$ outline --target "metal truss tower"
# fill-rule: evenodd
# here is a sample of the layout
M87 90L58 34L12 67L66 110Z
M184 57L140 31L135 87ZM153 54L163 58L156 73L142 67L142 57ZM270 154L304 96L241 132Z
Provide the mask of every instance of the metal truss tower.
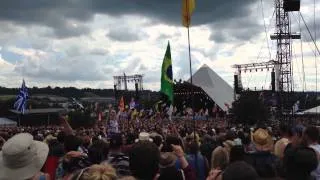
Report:
M289 11L293 11L293 9L287 8L285 8L286 4L285 5L286 0L275 0L276 22L276 32L272 35L270 36L272 40L276 40L277 42L277 52L276 59L279 65L279 72L280 72L277 78L278 82L279 90L281 92L292 92L293 90L292 69L291 65L292 51L292 39L300 39L302 35L298 34L295 34L291 33L291 25L289 15Z
M301 34L296 34L291 32L291 23L289 15L289 11L295 11L300 10L300 1L298 5L296 0L293 4L293 0L275 0L276 25L276 32L270 36L271 40L277 41L277 50L276 59L278 66L277 66L279 74L276 74L276 81L278 86L280 102L279 103L281 112L291 112L291 109L285 109L291 106L289 100L290 92L293 92L294 89L292 71L292 66L291 62L292 56L292 40L301 38Z
M136 91L139 90L139 91L143 90L143 76L142 74L128 75L126 75L125 72L123 76L113 76L114 80L114 88L117 90L128 90L128 83L135 83L135 87Z
M253 69L267 69L272 68L275 73L275 89L278 93L280 100L278 105L280 109L281 114L288 110L283 109L286 107L290 107L289 97L289 93L294 90L293 81L291 60L292 58L292 39L300 39L301 37L300 33L291 33L291 24L289 14L289 12L296 11L300 11L300 0L274 0L275 5L276 21L276 32L270 36L271 40L275 40L277 43L277 47L276 60L271 60L267 62L247 64L237 65L232 66L238 71L238 74L241 74L241 71L245 71Z

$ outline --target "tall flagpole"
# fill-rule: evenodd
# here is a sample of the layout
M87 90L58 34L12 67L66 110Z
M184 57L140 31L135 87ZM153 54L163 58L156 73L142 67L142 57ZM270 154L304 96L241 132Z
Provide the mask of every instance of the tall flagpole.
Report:
M189 3L190 0L185 0L187 13L186 12L187 18L187 24L188 42L188 48L189 60L190 76L191 90L192 108L192 116L193 126L194 142L197 143L198 143L196 137L196 123L195 119L194 96L193 80L192 73L192 65L191 54L190 37L190 27L189 29L191 22L191 13L189 7L190 4ZM197 167L197 154L195 154L195 163ZM196 167L196 174L198 173Z
M194 135L194 139L196 142L196 127L195 116L194 107L195 109L194 104L194 90L193 85L192 68L192 63L191 54L190 37L190 30L188 25L187 29L188 37L188 47L189 61L190 75L191 91L192 108L192 117L193 123Z
M191 53L190 36L190 27L189 29L191 22L191 12L189 10L189 0L186 0L186 10L188 11L187 14L187 19L188 23L187 25L188 43L188 47L189 61L190 75L191 91L192 109L192 116L194 136L194 141L196 141L196 125L195 118L194 97L193 81L192 72L192 64Z

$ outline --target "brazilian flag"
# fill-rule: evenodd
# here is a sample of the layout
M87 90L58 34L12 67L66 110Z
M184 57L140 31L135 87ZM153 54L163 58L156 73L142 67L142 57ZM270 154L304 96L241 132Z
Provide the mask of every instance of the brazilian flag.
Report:
M168 43L165 55L163 61L162 67L161 82L161 92L168 96L168 98L172 104L173 102L173 79L172 64L171 57L170 44L168 41Z

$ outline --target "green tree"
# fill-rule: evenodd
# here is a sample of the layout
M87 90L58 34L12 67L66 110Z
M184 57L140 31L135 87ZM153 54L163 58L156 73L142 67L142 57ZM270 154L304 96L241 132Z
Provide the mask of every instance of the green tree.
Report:
M70 111L68 115L69 124L70 124L72 128L86 127L90 127L94 125L96 120L92 117L90 116L90 112L88 111Z
M231 110L230 111L232 115L233 113L233 121L236 123L248 124L251 125L259 123L263 123L267 121L269 117L269 112L268 108L257 94L247 93L248 94L243 93L238 100L235 101Z

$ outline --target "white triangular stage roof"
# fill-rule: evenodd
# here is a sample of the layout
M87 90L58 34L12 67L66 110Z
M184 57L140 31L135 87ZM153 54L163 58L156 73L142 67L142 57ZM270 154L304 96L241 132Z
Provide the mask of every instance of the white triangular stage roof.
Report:
M193 84L197 86L202 88L207 94L219 107L225 111L229 110L228 109L227 105L231 108L234 96L234 92L233 88L216 73L208 66L205 63L197 72L193 74L192 79L193 77Z
M306 114L320 114L320 106L318 106L304 111L301 113Z
M14 121L7 118L2 118L1 116L0 121L0 126L16 126L17 124L18 123Z

